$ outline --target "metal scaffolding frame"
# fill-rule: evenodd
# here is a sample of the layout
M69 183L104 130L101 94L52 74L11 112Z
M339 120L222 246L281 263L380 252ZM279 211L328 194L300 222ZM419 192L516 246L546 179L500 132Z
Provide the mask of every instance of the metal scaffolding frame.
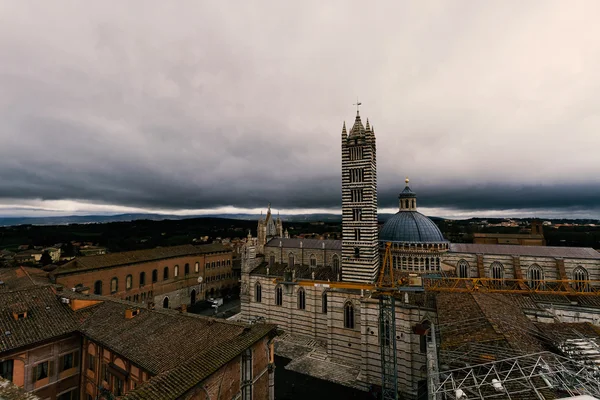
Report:
M397 347L396 343L395 316L395 298L392 296L381 296L379 300L379 328L381 333L380 338L381 365L382 371L382 400L398 400L397 370L397 360L396 355Z

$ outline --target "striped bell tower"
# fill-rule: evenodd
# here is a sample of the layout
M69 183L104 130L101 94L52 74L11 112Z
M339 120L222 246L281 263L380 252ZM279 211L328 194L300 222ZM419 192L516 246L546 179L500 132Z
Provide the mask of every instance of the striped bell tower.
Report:
M377 211L376 142L374 132L367 119L366 127L363 126L358 109L354 124L349 133L346 130L345 121L342 130L342 207L343 227L342 250L342 280L347 281L370 283L375 281L377 275L379 262Z

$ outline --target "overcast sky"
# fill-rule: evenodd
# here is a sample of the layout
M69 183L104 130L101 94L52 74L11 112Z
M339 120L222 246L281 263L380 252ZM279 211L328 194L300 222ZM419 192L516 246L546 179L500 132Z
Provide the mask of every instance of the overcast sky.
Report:
M40 215L142 211L190 213L218 211L250 211L265 207L268 201L281 211L340 210L340 136L343 120L352 125L357 95L362 103L361 115L374 125L378 149L379 207L393 211L407 175L425 213L444 216L600 216L600 3L596 1L358 1L130 1L124 2L60 1L44 2L0 0L0 215Z

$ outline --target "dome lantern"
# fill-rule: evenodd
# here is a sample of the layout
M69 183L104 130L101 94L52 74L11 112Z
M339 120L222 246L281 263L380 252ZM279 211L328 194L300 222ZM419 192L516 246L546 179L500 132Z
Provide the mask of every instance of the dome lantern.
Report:
M406 185L403 191L398 195L399 201L399 207L400 211L417 211L416 204L416 194L410 189L409 185L409 181L408 176L405 180Z

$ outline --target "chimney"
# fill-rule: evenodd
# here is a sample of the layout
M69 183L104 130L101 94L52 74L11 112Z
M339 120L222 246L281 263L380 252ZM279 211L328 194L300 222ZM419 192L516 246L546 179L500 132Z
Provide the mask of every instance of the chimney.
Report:
M138 315L140 312L139 308L134 309L128 308L125 312L125 318L127 319L131 319Z
M13 318L16 320L24 319L27 318L27 307L25 304L21 303L17 303L15 304L14 304L10 307L12 312Z

